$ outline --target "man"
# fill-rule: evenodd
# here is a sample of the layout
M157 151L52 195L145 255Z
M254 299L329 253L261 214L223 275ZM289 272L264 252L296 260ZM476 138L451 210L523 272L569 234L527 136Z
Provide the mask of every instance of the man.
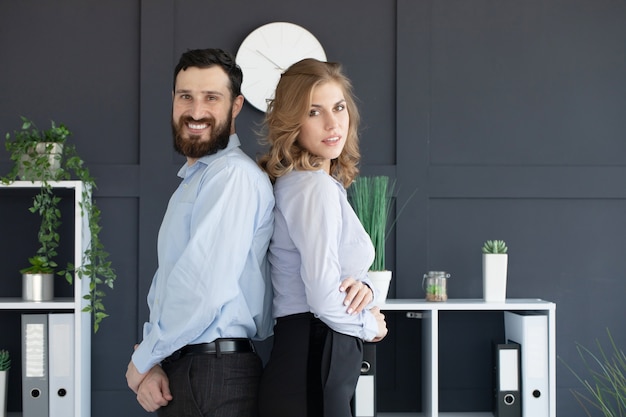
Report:
M190 415L217 416L256 416L258 382L262 369L262 361L254 351L250 338L263 339L271 334L271 293L267 268L266 253L273 228L274 197L269 179L240 148L240 142L235 132L235 120L245 101L241 93L242 72L231 55L219 49L185 51L175 69L173 98L172 127L175 149L188 159L178 174L183 180L171 198L159 232L158 245L159 266L148 293L150 320L144 325L143 340L134 351L126 375L128 384L145 410L158 412L158 416L177 417Z

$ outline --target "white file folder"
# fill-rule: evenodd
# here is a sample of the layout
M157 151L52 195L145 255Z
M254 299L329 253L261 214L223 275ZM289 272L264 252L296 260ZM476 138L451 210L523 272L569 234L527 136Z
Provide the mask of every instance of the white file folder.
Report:
M48 417L49 406L48 349L47 314L22 314L22 408L24 417Z
M75 396L74 379L74 314L70 313L60 313L58 314L49 314L48 319L49 349L49 417L74 417L74 400Z
M375 390L375 381L373 375L361 375L358 380L355 392L355 408L354 413L355 417L372 417L376 415L374 394Z
M549 381L549 371L548 320L546 315L518 312L504 312L505 326L505 338L509 341L518 343L521 347L522 407L522 417L549 417L550 404Z

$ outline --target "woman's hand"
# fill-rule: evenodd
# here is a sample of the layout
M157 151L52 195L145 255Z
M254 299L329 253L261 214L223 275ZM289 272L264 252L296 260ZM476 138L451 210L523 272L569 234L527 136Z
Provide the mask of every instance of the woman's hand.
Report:
M348 307L346 312L349 314L359 314L367 305L373 301L374 295L372 289L365 284L350 277L342 281L339 290L346 293L346 296L344 300L344 305Z

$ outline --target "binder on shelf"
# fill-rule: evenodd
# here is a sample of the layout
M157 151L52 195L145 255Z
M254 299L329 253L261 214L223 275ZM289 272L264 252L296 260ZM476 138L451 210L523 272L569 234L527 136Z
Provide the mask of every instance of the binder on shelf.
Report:
M549 366L548 325L547 316L539 314L505 311L504 315L505 323L505 340L520 344L521 366L522 417L549 417L549 407L550 403L549 392Z
M522 407L520 383L520 345L513 343L507 344L494 344L494 371L495 375L494 382L494 415L497 417L521 417L521 411Z
M70 313L57 313L48 315L49 367L49 417L74 417L74 399L75 395L74 380L74 314Z
M24 417L48 417L49 409L49 389L48 366L48 314L22 314L21 320L22 324L22 405Z

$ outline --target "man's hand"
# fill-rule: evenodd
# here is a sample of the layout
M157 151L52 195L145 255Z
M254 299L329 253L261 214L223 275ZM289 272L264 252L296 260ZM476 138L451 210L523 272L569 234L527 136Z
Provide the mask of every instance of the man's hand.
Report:
M160 366L157 365L148 371L138 389L137 396L137 400L144 409L149 412L154 412L159 408L167 405L173 398L173 397L169 388L169 381L165 373Z
M373 301L374 295L372 289L365 284L350 277L341 282L339 290L342 292L346 292L346 296L344 300L344 305L348 307L347 312L349 314L359 314L367 305Z
M127 380L128 387L136 394L140 385L147 374L141 374L137 369L131 359L127 367L127 371L125 375Z

